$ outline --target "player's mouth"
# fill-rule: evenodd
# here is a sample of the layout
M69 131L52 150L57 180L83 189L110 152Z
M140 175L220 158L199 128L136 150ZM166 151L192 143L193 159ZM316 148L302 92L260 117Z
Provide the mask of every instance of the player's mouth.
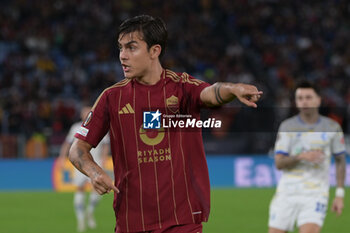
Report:
M123 71L125 72L129 72L130 70L130 66L123 64L122 65Z

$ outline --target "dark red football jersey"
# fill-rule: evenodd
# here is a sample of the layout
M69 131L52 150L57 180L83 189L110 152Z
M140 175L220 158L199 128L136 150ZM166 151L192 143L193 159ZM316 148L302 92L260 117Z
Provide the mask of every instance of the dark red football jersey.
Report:
M87 142L95 147L109 130L114 168L115 184L120 191L114 198L114 207L118 229L126 232L145 231L157 229L173 225L196 223L207 221L210 207L210 188L208 170L203 146L201 129L196 130L160 128L160 129L147 130L143 128L143 112L160 110L162 114L187 114L199 119L200 115L200 108L203 104L200 100L200 93L209 84L194 78L185 73L178 74L168 70L163 70L160 81L153 85L149 86L141 84L135 80L126 79L103 91L92 108L92 113L75 136Z

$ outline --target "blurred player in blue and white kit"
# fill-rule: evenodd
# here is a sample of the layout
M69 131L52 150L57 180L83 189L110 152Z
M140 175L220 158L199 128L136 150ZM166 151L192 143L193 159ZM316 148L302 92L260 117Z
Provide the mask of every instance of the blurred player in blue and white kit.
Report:
M299 233L319 233L323 224L328 206L329 188L329 177L331 158L333 156L336 163L336 177L337 185L336 194L332 204L332 211L340 215L344 206L344 197L345 193L344 189L345 171L346 164L345 159L345 151L346 151L343 132L339 124L331 119L319 114L319 108L321 104L321 99L318 89L309 82L302 82L297 87L295 93L295 98L296 106L299 110L299 114L284 121L280 125L275 147L275 163L277 168L283 171L281 178L278 184L276 193L270 204L269 223L269 233L284 233L289 231L293 231L295 223L299 228Z
M94 216L94 212L95 208L99 201L101 197L98 193L94 190L90 193L88 205L85 211L85 184L90 181L89 177L80 172L79 170L75 169L74 179L73 182L77 186L77 190L74 196L74 207L77 220L77 231L82 232L86 230L86 225L90 228L96 228L96 222ZM63 167L64 162L68 155L69 149L74 140L74 136L76 132L80 129L83 122L81 121L73 124L70 129L61 148L60 154L58 158L59 166ZM108 133L103 139L99 145L91 150L91 153L95 162L101 166L103 165L103 163L107 158L109 151L109 145L110 147ZM90 106L85 106L81 108L80 116L83 121L85 118L85 123L89 121L91 108Z

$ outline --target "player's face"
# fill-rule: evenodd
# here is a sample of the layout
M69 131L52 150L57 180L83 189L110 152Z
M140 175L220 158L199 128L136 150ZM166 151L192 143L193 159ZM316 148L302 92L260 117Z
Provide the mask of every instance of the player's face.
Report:
M317 113L321 103L321 99L319 95L311 88L298 88L296 91L295 96L296 106L299 110L302 113L306 114L310 114Z
M151 61L152 61L148 47L146 41L142 40L142 36L138 31L120 35L118 40L118 44L120 52L119 58L122 66L125 78L131 79L134 78L139 78L144 76L151 67Z

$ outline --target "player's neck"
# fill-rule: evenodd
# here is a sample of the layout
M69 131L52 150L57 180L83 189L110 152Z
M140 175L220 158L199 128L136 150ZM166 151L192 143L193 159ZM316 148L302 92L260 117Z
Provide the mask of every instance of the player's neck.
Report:
M152 65L152 66L144 76L135 79L140 83L146 85L153 85L157 83L161 78L161 75L163 71L163 69L160 63L158 62L157 62Z
M302 121L307 124L314 124L318 122L320 116L318 112L317 113L311 114L303 114L301 113L299 114Z

